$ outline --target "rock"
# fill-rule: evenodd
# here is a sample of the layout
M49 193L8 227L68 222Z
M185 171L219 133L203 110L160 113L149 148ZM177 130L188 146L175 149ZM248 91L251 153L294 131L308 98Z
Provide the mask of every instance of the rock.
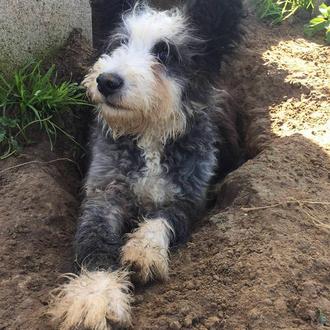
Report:
M170 329L174 330L178 330L182 328L182 327L179 321L173 321L169 323L169 325Z
M212 316L208 318L207 318L205 322L204 320L204 324L207 329L212 330L218 329L221 320L216 316Z

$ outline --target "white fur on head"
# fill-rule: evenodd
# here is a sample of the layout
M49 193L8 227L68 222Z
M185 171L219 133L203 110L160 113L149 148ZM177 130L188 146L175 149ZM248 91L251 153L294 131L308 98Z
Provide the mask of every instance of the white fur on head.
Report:
M171 235L173 235L173 229L165 219L160 218L143 221L134 233L128 235L129 239L122 249L121 261L123 265L131 265L136 272L137 278L143 283L154 278L158 278L164 280L168 279L168 265L169 261L168 252Z
M179 81L167 74L165 69L157 60L151 52L154 45L161 40L178 44L184 42L187 26L184 16L178 10L158 12L146 6L139 7L123 17L121 31L114 35L114 39L123 38L128 40L109 54L102 55L92 68L83 83L91 100L97 104L101 114L109 126L114 137L129 134L148 136L152 139L156 138L164 140L170 137L175 137L184 131L186 126L186 119L182 109L181 101L182 87ZM110 102L98 91L96 79L101 73L114 73L120 75L124 81L124 85L118 97Z
M89 272L84 270L79 276L72 274L67 275L69 282L64 284L53 292L53 296L48 313L52 318L55 323L59 324L61 330L66 330L75 329L80 326L90 329L99 330L105 330L109 329L108 322L124 326L130 325L131 321L130 308L131 297L129 288L131 284L127 279L128 273L120 271L114 272L99 271Z

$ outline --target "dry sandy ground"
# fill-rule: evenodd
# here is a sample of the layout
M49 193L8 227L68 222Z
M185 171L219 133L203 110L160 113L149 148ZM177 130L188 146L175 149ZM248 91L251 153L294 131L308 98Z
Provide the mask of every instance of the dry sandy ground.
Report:
M241 47L237 56L224 68L221 84L234 95L246 115L246 152L252 158L218 185L217 210L196 230L188 244L172 254L172 267L170 280L166 283L158 283L145 287L137 287L134 305L134 329L327 329L330 325L330 101L330 50L320 40L308 41L302 38L302 26L298 24L271 28L257 22L252 15L247 20L246 44ZM45 142L37 146L25 149L23 155L0 163L0 329L46 330L51 328L45 315L50 290L56 286L60 274L71 270L71 245L79 204L79 175L74 164L64 159L45 164L31 163L12 169L8 168L31 160L48 161L71 156L62 152L50 153Z

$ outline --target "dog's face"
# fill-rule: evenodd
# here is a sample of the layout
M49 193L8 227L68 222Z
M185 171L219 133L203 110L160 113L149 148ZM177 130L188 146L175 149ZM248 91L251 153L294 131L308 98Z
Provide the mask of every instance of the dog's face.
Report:
M124 17L120 27L112 37L108 46L106 53L99 58L83 82L92 101L97 104L104 119L116 135L128 134L142 134L146 130L154 130L158 135L165 134L174 136L185 129L185 117L181 101L183 91L187 82L186 70L184 66L187 46L192 39L187 22L179 10L159 12L146 7L136 8Z

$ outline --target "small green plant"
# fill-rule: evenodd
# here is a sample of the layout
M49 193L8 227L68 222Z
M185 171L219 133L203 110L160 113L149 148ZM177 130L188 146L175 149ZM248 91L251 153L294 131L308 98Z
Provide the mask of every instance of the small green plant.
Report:
M277 24L287 19L291 16L295 14L297 11L302 10L312 11L314 8L314 4L315 0L254 0L255 2L258 17L262 19L270 19L273 24Z
M325 326L329 325L329 322L326 316L321 309L318 308L316 311L316 316L318 324L319 324L323 326Z
M273 24L277 24L281 22L283 20L282 16L282 12L281 8L278 3L272 0L255 0L256 10L257 12L257 16L261 19L271 20Z
M311 37L315 34L321 31L325 30L325 38L326 42L330 44L330 6L328 6L324 3L319 6L319 9L320 15L312 19L311 19L309 23L305 25L304 32L306 36Z
M57 83L55 67L53 66L43 73L40 62L32 62L15 72L13 76L9 79L0 74L0 159L4 159L14 154L19 151L23 144L31 142L28 133L29 128L36 126L47 134L52 150L58 133L62 133L73 142L77 143L73 137L65 130L61 124L61 114L69 109L70 106L84 106L88 104L84 99L84 93L81 88L76 83L70 82Z

